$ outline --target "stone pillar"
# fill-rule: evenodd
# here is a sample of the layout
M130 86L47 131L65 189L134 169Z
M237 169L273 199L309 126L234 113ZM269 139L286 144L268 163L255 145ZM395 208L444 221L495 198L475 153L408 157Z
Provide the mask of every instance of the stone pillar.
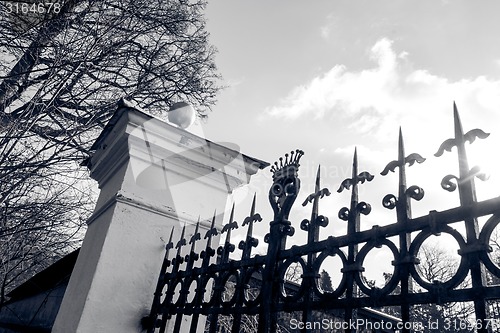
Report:
M183 225L193 225L200 218L206 229L216 208L219 213L225 210L229 194L237 187L248 183L250 176L269 164L241 154L236 150L216 144L159 120L133 107L122 105L111 119L93 146L95 152L88 162L92 177L98 182L101 192L94 212L88 222L87 232L52 331L56 333L114 333L141 332L140 320L149 313L166 243L173 226L178 236Z

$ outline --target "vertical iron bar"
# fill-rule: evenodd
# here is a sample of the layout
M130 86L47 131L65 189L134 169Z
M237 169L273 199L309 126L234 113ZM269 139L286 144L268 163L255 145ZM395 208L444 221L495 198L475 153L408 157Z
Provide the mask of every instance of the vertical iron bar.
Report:
M245 241L241 242L239 247L242 251L242 260L248 260L251 256L251 251L253 246L254 248L257 244L257 240L253 236L253 225L255 221L261 221L260 215L255 213L256 197L256 193L254 195L251 207L250 214L243 222L242 226L248 224L248 227L246 236Z
M273 307L280 301L279 290L280 277L277 276L280 262L280 252L285 249L287 236L292 235L294 231L288 218L290 211L300 189L300 180L297 174L300 159L304 153L300 150L292 151L289 159L287 154L285 155L286 159L283 164L283 158L280 158L280 163L276 162L271 169L273 173L273 184L269 192L269 200L274 212L274 216L273 220L270 224L270 232L266 236L268 247L263 275L262 296L262 302L259 317L259 322L258 333L268 333L276 331L277 321L277 314Z
M207 232L204 238L207 239L206 244L205 250L201 254L202 259L201 272L199 275L198 283L195 297L193 303L193 308L200 309L202 304L203 298L206 292L205 286L209 279L209 278L206 274L206 272L210 262L210 259L215 253L211 246L212 237L217 234L217 230L215 227L215 219L216 213L214 213L210 229ZM198 325L199 319L200 314L196 312L192 315L191 327L190 328L190 333L196 333Z
M313 300L315 279L317 278L316 273L313 268L317 253L309 252L307 256L307 261L305 269L304 276L302 283L304 284L305 291L304 302L304 309L302 315L302 323L308 323L312 322L312 310L310 305ZM321 195L320 180L320 166L318 166L313 196L311 216L309 221L306 220L301 223L307 222L307 225L302 229L306 228L308 233L308 245L311 245L319 240L319 225L317 224L318 216L319 199ZM304 325L302 332L306 333L310 331L307 325ZM307 204L307 199L303 205Z
M222 232L226 232L226 239L223 246L218 249L217 252L220 256L217 260L217 265L223 265L229 262L229 255L233 252L235 247L231 242L231 231L238 228L238 223L235 221L233 221L234 217L234 203L231 209L231 213L229 217L229 222L222 228ZM212 308L216 308L220 307L221 292L225 286L222 286L222 277L219 275L214 282L214 291L212 295L213 305L212 303ZM216 333L219 316L216 312L209 315L210 321L209 333Z
M358 204L358 167L357 148L355 148L353 159L352 176L352 187L350 207L347 228L347 234L351 239L360 229L360 214L357 208ZM355 283L355 274L358 273L354 270L350 270L347 272L346 281L347 284L346 293L347 304L351 303L352 299L356 296L357 290ZM348 250L347 265L350 267L354 267L358 252L358 243L349 243ZM353 309L351 306L347 306L344 311L344 320L348 323L353 320ZM344 332L349 333L352 331L349 324L348 327Z
M258 217L255 213L256 199L256 193L254 195L251 207L250 214L243 223L243 225L248 224L247 234L245 240L246 241L241 242L239 247L242 251L242 255L241 260L243 262L250 259L251 255L252 247L257 246L257 240L253 236L253 225L255 220L261 220L259 214ZM235 306L239 308L243 306L245 286L242 278L244 277L247 270L243 266L240 269L240 283L237 287L235 291L236 295L236 301ZM241 324L242 311L238 310L233 314L232 332L239 333Z
M233 202L232 210L231 210L229 222L223 227L222 232L226 232L226 236L224 244L220 249L219 247L218 251L219 257L216 264L223 264L228 262L229 260L230 253L234 251L234 246L231 242L231 231L238 228L237 222L233 220L235 206Z
M158 314L161 305L160 302L161 297L163 288L166 283L165 279L166 269L170 266L171 262L170 263L169 256L170 250L173 246L172 240L173 240L174 227L173 226L170 234L169 239L165 247L166 250L165 253L162 265L160 272L160 276L157 283L150 315L149 318L150 322L150 326L148 329L147 333L152 333L155 331Z
M195 252L195 245L200 236L198 232L198 228L200 227L200 223L199 218L196 224L195 230L189 242L191 244L191 248L190 253L186 255L185 259L186 265L184 280L181 290L179 292L179 299L177 303L177 309L185 308L187 301L187 296L189 293L189 288L191 284L190 278L192 277L191 273L193 269L194 262L198 259L198 255ZM175 317L174 332L180 332L182 322L183 312L179 311ZM215 220L215 214L214 217Z
M399 177L398 199L396 205L397 222L405 227L405 231L400 234L399 239L400 256L399 260L401 276L401 294L402 298L401 313L403 323L410 322L410 307L406 300L411 287L410 271L408 266L411 262L408 257L409 244L411 243L411 239L410 234L406 232L408 224L408 220L411 219L411 207L410 198L406 193L407 188L406 179L406 170L405 153L403 137L401 128L400 126L399 133L398 151ZM402 333L410 332L409 328L403 328Z
M470 171L465 148L465 139L462 126L456 105L454 102L454 125L455 137L458 155L459 169L459 178L458 185L460 201L461 206L470 206L476 202L476 197L474 181L473 177L468 176ZM471 272L472 287L481 290L486 283L485 273L480 260L479 256L477 252L473 252L467 254ZM485 299L483 293L480 292L477 299L474 300L474 304L476 319L483 323L481 329L478 329L478 333L488 332L486 325L487 312ZM466 234L468 246L473 246L478 243L479 228L477 218L472 217L465 219Z
M279 298L278 291L279 287L278 283L277 272L279 253L282 249L283 245L283 240L280 234L281 234L280 226L276 220L271 223L268 249L264 268L262 289L263 297L262 296L263 302L261 309L259 328L258 333L270 333L275 331L277 322L277 316L273 309L273 305L277 303Z
M172 304L173 297L175 290L174 288L177 281L177 275L179 271L180 266L184 260L181 256L181 249L184 244L185 246L185 241L184 237L185 233L185 225L184 225L178 242L176 246L177 250L176 257L172 260L173 264L172 272L169 274L170 280L167 282L168 286L164 302L163 303L163 310L162 321L160 327L160 333L165 332L166 326L171 316L170 311Z
M224 245L218 249L218 253L220 256L217 263L218 265L222 265L228 263L230 254L234 251L235 247L231 242L231 231L238 228L237 222L233 221L235 205L233 204L229 220L229 222L223 227L222 232L226 232L226 237ZM214 301L212 308L216 308L220 306L220 300L222 288L223 289L221 276L218 276L215 280L214 287L214 291L212 297ZM213 313L209 316L210 322L209 333L217 333L218 313Z

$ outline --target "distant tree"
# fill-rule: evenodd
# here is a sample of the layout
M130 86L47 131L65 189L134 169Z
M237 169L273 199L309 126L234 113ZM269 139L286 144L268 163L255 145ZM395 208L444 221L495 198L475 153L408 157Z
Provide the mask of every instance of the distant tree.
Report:
M420 247L418 258L420 262L417 267L420 275L426 280L430 282L436 281L443 282L447 281L454 275L459 264L459 260L450 253L446 248L439 245L439 243L427 243ZM444 323L446 318L459 319L463 321L469 320L474 312L473 304L466 302L453 302L455 303L433 304L416 304L411 307L412 322L427 323L431 320L441 322L437 329L432 332L446 332ZM379 309L386 313L397 317L401 317L400 306L387 306ZM466 278L459 288L466 288L470 283L469 278ZM392 273L382 273L387 283L392 277ZM414 281L412 289L416 292L422 291ZM398 294L402 291L398 285L391 294ZM459 332L467 333L472 331L465 329ZM374 281L370 281L369 285L374 286Z
M453 256L447 249L436 242L434 243L425 244L420 248L418 257L420 261L418 269L423 278L430 282L436 281L445 282L453 277L459 264L459 259ZM430 320L437 320L443 323L446 318L452 318L459 319L465 322L470 319L474 312L474 306L469 302L451 302L453 303L435 304L426 304L416 305L412 307L413 320L419 322L426 323ZM470 285L470 279L466 278L458 288L464 288ZM444 325L440 324L437 332L445 332ZM460 332L469 332L469 330L463 330ZM414 286L418 290L418 287Z
M323 269L320 274L319 283L319 289L326 293L330 293L334 291L332 284L331 278L329 274L326 270Z
M35 12L9 11L10 1L0 2L0 108L0 209L3 213L0 228L0 256L2 263L0 270L3 280L1 298L26 275L16 271L22 266L37 270L42 266L29 263L44 262L42 258L57 257L64 248L80 238L79 228L87 216L95 196L88 189L87 174L82 172L80 164L90 153L90 146L116 107L117 100L124 97L153 113L160 114L176 101L183 100L193 105L202 118L215 102L219 79L214 61L215 49L209 45L203 12L206 4L203 0L152 1L140 0L62 0L50 8L36 5ZM41 248L48 256L36 255ZM35 232L43 229L45 233L37 236ZM28 257L38 259L25 262ZM28 0L27 4L39 2Z
M489 243L492 249L490 256L493 262L498 266L500 266L500 232L498 227L494 229L494 230L490 238ZM491 318L498 319L500 318L500 301L496 300L492 300L488 302L490 312L489 314ZM500 278L495 275L490 273L488 276L488 283L491 285L500 285Z
M302 283L303 267L299 262L292 262L288 267L285 272L284 277L285 283L287 283L291 285L291 286L295 285L299 285Z
M28 181L21 182L13 192L4 200L0 206L0 309L7 300L7 293L20 282L31 276L34 272L44 268L70 251L76 249L83 234L82 228L91 206L91 200L90 191L77 184L72 180L65 179L63 185L55 176L44 173L37 173L30 176ZM11 183L1 183L0 184L0 191L9 191Z

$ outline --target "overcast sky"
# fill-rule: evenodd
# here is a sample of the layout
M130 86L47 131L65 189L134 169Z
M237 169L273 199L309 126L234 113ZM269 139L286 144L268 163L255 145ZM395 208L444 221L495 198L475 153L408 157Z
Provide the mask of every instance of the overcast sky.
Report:
M500 169L498 150L500 142L500 2L494 0L477 2L461 0L455 1L422 0L406 1L371 0L361 1L294 1L218 0L209 2L206 13L210 42L218 48L216 60L227 88L219 94L219 100L203 129L207 138L213 141L235 143L248 155L271 162L286 152L299 147L305 151L301 171L303 185L300 202L313 190L313 176L320 162L325 175L324 182L334 194L322 202L322 212L331 217L330 233L342 233L345 227L336 217L338 210L349 201L348 193L337 194L336 190L342 180L350 175L354 146L358 147L360 171L366 170L375 175L373 183L362 185L361 199L372 203L374 212L362 220L363 228L395 222L379 203L385 194L395 193L396 174L381 177L380 173L386 164L397 157L398 128L402 125L407 153L420 153L428 161L408 169L408 183L423 186L427 197L414 205L415 215L425 214L431 209L445 210L458 203L457 192L449 193L441 189L439 184L444 175L457 172L456 149L439 158L433 156L442 141L453 136L453 101L457 103L465 132L476 127L492 134L468 147L471 166L478 164L488 171ZM267 206L267 190L272 182L266 170L255 179L251 189L259 192L262 206ZM483 199L498 195L499 177L492 173L488 184L478 184L478 198ZM295 211L297 223L308 214L296 203Z

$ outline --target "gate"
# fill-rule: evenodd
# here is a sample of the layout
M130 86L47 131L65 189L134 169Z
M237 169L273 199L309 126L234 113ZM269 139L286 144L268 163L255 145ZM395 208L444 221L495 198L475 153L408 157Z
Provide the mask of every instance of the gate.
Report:
M311 206L311 216L300 223L300 230L307 233L307 244L286 248L287 239L296 233L289 219L289 213L300 189L298 170L303 152L299 150L287 154L272 166L273 183L269 191L269 201L275 214L265 241L268 245L266 256L251 254L258 241L253 235L253 226L263 219L255 210L255 196L249 215L240 226L247 228L246 238L236 246L231 243L231 232L239 226L233 219L234 207L229 220L220 232L225 241L221 246L212 244L212 237L219 233L212 220L212 228L201 236L197 229L188 242L183 229L180 241L173 243L172 236L167 246L150 315L142 321L148 332L165 332L168 325L179 333L184 317L189 317L189 332L197 332L202 315L206 323L206 332L272 332L283 331L283 322L295 323L295 329L312 333L320 312L322 329L329 324L347 332L361 330L355 326L360 311L369 308L397 307L400 320L387 321L387 331L428 331L432 328L424 325L438 324L452 332L464 328L486 333L500 327L494 316L494 300L500 298L500 285L491 282L500 279L500 269L491 254L490 238L500 220L500 198L477 202L475 192L474 178L484 178L477 167L469 168L464 143L486 138L488 134L477 128L464 134L457 110L454 105L455 136L443 142L435 155L439 156L455 147L458 153L459 175L446 175L441 182L442 189L452 192L458 189L460 206L443 211L430 211L427 215L415 218L411 216L411 200L420 200L425 195L422 187L406 185L406 168L426 160L418 154L405 154L401 130L399 139L398 158L388 164L380 174L385 177L390 171L399 174L398 194L387 194L382 201L384 208L396 210L396 223L384 226L374 226L371 230L360 231L360 216L370 214L371 205L358 199L359 186L372 180L374 176L367 171L359 172L356 151L353 160L352 176L341 183L338 191L351 190L350 206L341 208L337 217L347 222L347 234L319 240L319 229L328 225L329 219L319 213L320 199L331 194L329 190L320 186L321 176L318 168L314 193L308 196L302 206ZM443 234L453 237L459 246L460 263L453 276L445 281L427 281L419 269L419 251L426 238ZM439 323L423 323L418 327L412 326L412 307L423 304L444 304L449 302L472 302L474 315L467 323L450 320ZM365 258L370 251L385 246L393 255L394 270L383 287L376 287L363 276ZM321 264L330 257L340 258L342 278L336 288L326 288L322 283ZM206 246L199 254L195 249L195 243L200 241L203 235ZM230 254L238 250L242 257L237 260L230 259ZM189 245L191 250L183 257L181 249ZM290 270L296 270L296 279L289 279ZM477 218L487 216L487 221L480 225ZM463 226L465 233L458 232L453 226Z

